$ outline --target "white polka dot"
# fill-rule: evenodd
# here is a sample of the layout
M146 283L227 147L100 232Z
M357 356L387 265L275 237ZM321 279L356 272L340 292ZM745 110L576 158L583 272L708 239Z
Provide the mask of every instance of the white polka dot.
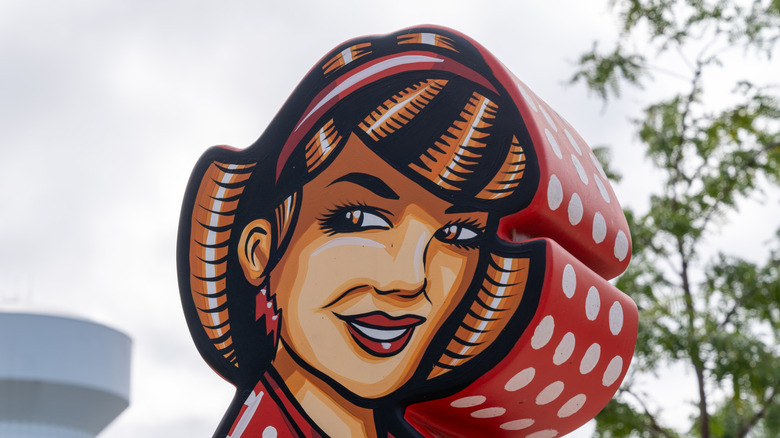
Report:
M562 186L560 181L556 175L552 175L549 182L548 187L547 193L548 201L548 205L552 211L557 209L561 204L563 199L563 195Z
M574 334L570 332L567 332L562 339L556 348L553 358L553 363L556 365L560 365L570 358L573 351L575 347L576 340Z
M590 287L587 294L585 306L586 314L587 318L592 321L595 320L599 313L600 309L600 296L598 290L594 287Z
M581 156L582 156L582 152L579 146L573 137L568 130L564 129L564 133L574 150Z
M620 375L622 371L623 365L623 359L619 356L615 356L610 362L607 367L604 373L603 377L602 382L605 387L609 387L617 380Z
M558 129L554 122L550 116L545 109L543 105L540 105L540 109L542 113L548 124L552 127L555 132L558 132Z
M499 427L504 430L521 430L529 427L533 425L535 421L532 419L520 419L501 424Z
M553 401L558 398L564 389L564 385L562 381L556 381L545 388L537 395L536 400L536 405L545 405Z
M593 153L590 154L591 161L592 161L594 166L602 177L606 180L607 179L608 179L600 163L596 157Z
M518 84L517 87L523 97L528 105L529 105L534 112L538 112L537 106L536 105L533 99L528 91L522 86Z
M572 162L576 170L579 177L583 183L583 184L588 185L589 180L587 175L582 165L576 156L572 154L571 157Z
M277 436L277 430L272 426L268 426L263 430L262 434L262 438L276 438Z
M553 135L549 130L545 128L545 134L547 138L549 144L556 156L560 159L562 159L562 154L559 146L557 142L557 141Z
M529 384L533 379L535 375L535 370L532 366L519 372L512 377L506 384L504 388L506 391L513 392L523 388Z
M564 293L567 298L572 298L575 292L576 286L576 274L574 269L571 264L567 264L563 270L562 281L562 289Z
M606 224L605 220L603 216L600 212L596 212L594 215L592 230L592 237L595 243L601 243L605 239L607 232Z
M594 343L588 348L581 361L579 369L580 373L584 375L590 373L595 367L597 365L600 358L601 348L598 343Z
M503 415L506 411L506 409L499 407L490 407L492 408L487 408L476 411L471 413L470 415L475 418L492 418L497 417Z
M582 220L583 214L583 205L581 200L578 194L574 193L571 197L568 206L568 215L569 221L572 225L576 225Z
M598 189L600 194L605 201L606 203L610 203L610 197L608 192L604 184L596 173L593 173L594 180Z
M467 408L477 406L485 402L486 401L486 397L479 395L475 396L472 396L461 398L450 403L451 407L462 408Z
M558 436L558 431L551 429L547 429L541 431L535 432L531 434L526 435L526 438L554 438Z
M614 247L614 255L619 261L623 261L626 257L628 253L628 240L625 233L621 229L617 234Z
M615 301L611 307L609 313L609 322L610 330L613 335L618 335L622 329L624 318L623 309L619 302Z
M533 336L531 340L531 345L533 349L537 350L545 346L550 340L553 334L555 324L552 316L549 315L544 318L536 328Z
M559 410L557 414L558 418L565 418L570 416L576 413L583 407L585 403L587 398L585 394L578 394L566 402Z

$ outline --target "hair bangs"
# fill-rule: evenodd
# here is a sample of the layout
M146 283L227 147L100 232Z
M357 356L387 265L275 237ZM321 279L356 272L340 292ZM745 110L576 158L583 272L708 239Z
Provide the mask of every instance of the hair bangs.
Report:
M535 189L535 178L529 178L526 163L533 152L529 135L515 106L506 98L462 77L435 77L436 73L428 71L402 75L378 87L371 87L343 102L331 113L341 133L353 132L380 157L426 189L449 202L474 208L494 211L511 210L529 201Z

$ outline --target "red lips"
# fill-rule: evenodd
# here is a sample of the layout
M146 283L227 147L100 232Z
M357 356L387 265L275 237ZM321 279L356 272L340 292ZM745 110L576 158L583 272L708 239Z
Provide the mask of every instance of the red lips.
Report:
M425 322L426 318L414 315L407 315L399 317L393 317L382 312L374 312L366 314L348 316L336 315L346 323L350 334L359 346L365 351L375 356L382 357L388 357L399 353L407 344L413 332L415 327Z

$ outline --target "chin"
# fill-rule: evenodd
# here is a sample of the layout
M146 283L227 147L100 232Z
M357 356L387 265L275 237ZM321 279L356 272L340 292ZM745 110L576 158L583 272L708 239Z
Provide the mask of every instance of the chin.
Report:
M345 362L340 374L324 372L340 386L350 393L362 399L374 401L390 396L404 386L410 379L419 362L410 357L406 358L401 357L391 358L367 358L359 356ZM402 360L391 360L397 358Z
M369 382L354 382L348 383L345 387L349 392L362 399L374 401L384 398L393 394L407 382L408 378L403 379L395 379L387 381Z

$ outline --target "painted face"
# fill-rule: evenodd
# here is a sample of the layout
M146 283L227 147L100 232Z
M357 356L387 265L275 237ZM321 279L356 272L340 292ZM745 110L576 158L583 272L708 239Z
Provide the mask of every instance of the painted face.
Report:
M303 188L301 209L291 243L269 279L282 313L281 339L284 345L310 366L362 398L375 398L390 394L409 380L435 333L462 298L475 272L487 213L454 211L451 205L423 189L383 161L353 135L331 165Z

